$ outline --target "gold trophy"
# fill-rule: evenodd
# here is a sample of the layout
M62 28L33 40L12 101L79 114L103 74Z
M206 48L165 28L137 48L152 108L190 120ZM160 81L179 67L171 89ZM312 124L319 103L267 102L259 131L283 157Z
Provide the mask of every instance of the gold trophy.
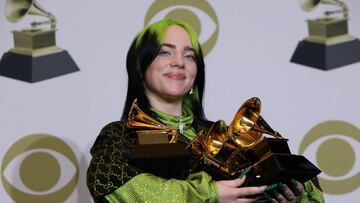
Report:
M20 31L13 31L14 43L14 48L11 49L2 56L0 63L0 75L28 82L35 82L51 78L73 72L78 71L79 69L67 51L56 46L55 34L56 30L56 19L51 13L40 7L40 5L34 0L7 0L6 5L5 14L8 21L12 22L16 22L28 15L33 15L46 17L49 20L40 22L32 22L30 28L27 28ZM48 29L43 26L49 25Z
M333 5L341 8L338 10L326 11L322 17L316 19L312 19L307 21L308 24L309 36L299 42L291 59L292 62L320 69L327 70L354 63L360 61L360 40L348 34L348 16L349 10L346 4L340 0L300 0L300 7L305 11L311 11L320 4Z
M126 125L128 129L132 131L137 138L138 143L132 149L130 153L130 158L129 162L133 165L143 170L164 178L175 178L182 179L186 177L190 163L193 155L186 149L186 144L185 144L178 140L179 135L178 132L156 120L142 111L138 105L137 101L135 98L128 115L128 119Z
M246 101L239 109L228 129L224 121L220 120L214 123L208 132L199 134L197 137L189 146L192 152L198 157L190 171L204 170L210 173L214 179L230 179L239 177L244 169L250 168L247 178L247 185L262 185L281 182L286 182L293 178L299 181L306 181L314 177L321 172L318 168L303 156L291 154L289 147L287 143L288 139L283 138L278 132L272 129L260 115L261 103L259 99L255 97Z
M287 143L288 139L283 138L280 133L272 129L260 115L261 103L259 99L254 97L242 104L229 127L222 119L211 125L210 129L206 132L200 131L195 139L189 143L183 142L177 132L146 114L139 107L136 100L133 103L128 115L127 128L132 131L134 136L137 136L138 143L135 145L130 153L130 163L146 172L150 172L156 175L167 178L185 178L188 174L201 170L208 172L216 180L238 178L244 169L251 168L247 175L247 185L262 185L280 182L286 182L293 178L299 181L306 181L314 177L321 172L318 168L303 156L291 154L289 147Z

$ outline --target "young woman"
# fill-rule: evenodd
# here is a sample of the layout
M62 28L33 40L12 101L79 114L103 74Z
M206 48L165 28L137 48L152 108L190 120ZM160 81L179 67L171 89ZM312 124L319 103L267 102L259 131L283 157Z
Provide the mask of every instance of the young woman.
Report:
M295 181L293 188L283 185L273 192L273 196L267 195L265 200L265 192L273 187L262 186L254 187L242 187L245 177L232 180L214 181L210 175L202 171L189 175L185 180L175 179L166 179L159 177L135 167L128 163L131 149L138 143L137 137L133 130L127 127L126 122L132 103L136 99L139 106L144 112L160 122L179 132L179 140L185 143L190 143L201 129L208 129L209 125L205 118L202 105L202 101L205 77L202 51L195 32L188 24L180 21L165 19L150 25L137 35L128 52L127 59L128 85L127 96L121 121L112 122L103 128L91 149L92 159L88 170L87 183L95 202L253 202L257 201L282 202L296 202L302 198L305 202L310 198L322 200L322 193L310 182L307 186Z

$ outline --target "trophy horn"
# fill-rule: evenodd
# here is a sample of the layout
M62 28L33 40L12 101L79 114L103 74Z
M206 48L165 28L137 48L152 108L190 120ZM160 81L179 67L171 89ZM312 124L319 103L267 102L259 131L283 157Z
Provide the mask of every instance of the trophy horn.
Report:
M346 4L340 0L300 0L299 3L300 3L300 7L305 11L310 11L314 9L317 5L322 4L334 5L338 6L342 8L342 10L328 11L325 12L326 17L327 16L337 13L343 13L345 18L348 17L348 8Z
M54 16L49 12L48 12L44 9L34 0L7 0L6 5L5 14L7 19L11 22L16 22L23 18L26 15L32 15L43 16L49 19L51 24L51 28L55 29L56 25L56 20ZM42 25L41 24L49 23L49 21L45 21L47 22L34 22L33 21L32 26Z
M322 0L300 0L300 7L305 11L310 11L314 9L321 1Z
M136 129L138 133L139 132L144 133L142 134L151 133L165 133L169 135L170 139L169 143L175 143L177 140L177 132L169 127L161 123L148 115L141 110L137 103L137 99L135 99L132 105L128 115L127 125L129 128Z
M220 150L226 141L228 137L226 133L227 131L227 127L224 121L223 120L219 120L212 125L207 134L205 138L205 143L206 149L209 154L209 155L214 156L219 153Z
M240 147L246 148L251 147L262 139L262 134L264 133L268 134L277 138L282 138L282 136L276 131L271 128L262 117L260 114L261 106L261 102L259 98L253 97L242 104L235 116L228 129L228 134L230 138L234 140Z
M188 147L191 147L194 153L200 156L202 156L204 152L211 157L213 157L217 155L227 140L228 139L227 132L227 128L226 124L223 120L219 120L212 124L212 125L209 130L205 133L202 131L199 132L197 137L192 141Z
M203 161L202 162L207 165L213 165L221 171L227 173L225 174L234 175L239 167L247 164L245 159L235 159L241 156L242 158L242 153L236 149L237 145L233 143L231 139L228 139L226 123L222 120L218 120L211 126L209 130L205 134L202 130L198 135L190 144L187 148L190 147L191 151L199 158L194 163L190 170L191 171L198 166L199 162ZM236 154L237 157L234 159L234 155L228 155L231 154Z

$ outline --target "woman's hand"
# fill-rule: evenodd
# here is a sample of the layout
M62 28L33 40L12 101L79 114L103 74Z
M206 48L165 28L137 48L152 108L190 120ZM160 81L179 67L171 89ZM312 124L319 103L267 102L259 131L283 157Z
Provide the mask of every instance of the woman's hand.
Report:
M245 177L232 180L217 181L216 184L218 190L219 198L219 202L222 203L230 203L235 202L242 203L255 202L261 196L265 193L266 186L252 187L240 187L245 181Z
M300 182L293 180L291 180L291 187L290 187L287 185L280 183L277 188L271 191L268 191L268 194L272 194L271 195L273 199L273 202L278 203L295 203L298 201L299 195L303 192L304 188L302 184Z

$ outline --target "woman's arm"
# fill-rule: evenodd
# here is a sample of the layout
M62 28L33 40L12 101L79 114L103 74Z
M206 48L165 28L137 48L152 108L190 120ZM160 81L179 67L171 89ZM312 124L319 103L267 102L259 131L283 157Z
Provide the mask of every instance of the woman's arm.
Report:
M102 129L91 150L92 158L88 171L87 178L87 184L91 194L96 202L129 202L135 199L138 203L145 199L149 202L157 202L158 198L165 198L163 202L168 202L170 196L174 202L180 201L184 198L198 202L217 202L217 192L215 183L209 175L204 172L197 173L189 176L186 180L164 179L142 171L128 163L128 159L131 149L137 142L137 137L127 130L123 122L114 122L109 124Z
M164 179L148 173L143 173L136 176L112 193L106 196L107 201L112 203L127 202L147 202L151 203L166 202L172 203L189 202L193 203L218 202L218 196L215 183L209 175L204 172L200 172L190 175L186 180L168 179Z
M131 148L137 143L136 136L133 136L126 128L124 122L119 121L117 122L113 122L107 125L102 129L91 150L92 159L87 172L87 185L92 196L96 202L100 202L104 200L104 196L110 194L129 180L141 172L141 170L132 166L127 163L127 157L129 156Z

